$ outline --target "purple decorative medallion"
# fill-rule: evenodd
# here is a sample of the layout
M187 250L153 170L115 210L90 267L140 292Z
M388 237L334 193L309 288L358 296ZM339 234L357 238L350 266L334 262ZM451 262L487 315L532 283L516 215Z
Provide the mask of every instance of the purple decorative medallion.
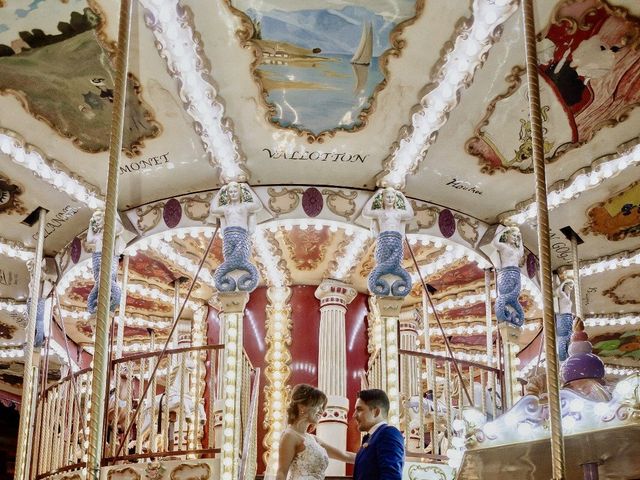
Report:
M77 237L75 237L71 244L70 249L70 255L71 259L74 264L77 264L80 258L82 250L82 245L80 239Z
M538 269L537 260L534 254L533 253L529 253L526 261L527 271L529 278L534 278L536 274Z
M440 212L438 220L438 225L441 233L445 238L449 238L455 233L456 227L455 219L452 213L449 209L445 209Z
M322 195L318 189L311 187L306 190L303 194L302 199L302 204L304 212L310 217L314 217L318 216L321 212L323 208L323 199Z
M182 214L182 209L180 204L178 200L172 198L165 203L163 214L163 218L165 223L169 228L173 228L177 226L180 222Z

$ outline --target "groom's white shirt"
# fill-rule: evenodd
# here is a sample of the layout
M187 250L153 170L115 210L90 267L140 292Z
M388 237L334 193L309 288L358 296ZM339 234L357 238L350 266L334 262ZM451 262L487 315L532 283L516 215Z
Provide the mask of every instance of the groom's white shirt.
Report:
M367 432L371 437L375 431L382 426L387 424L387 421L381 420L383 421L381 421L370 428L371 429Z

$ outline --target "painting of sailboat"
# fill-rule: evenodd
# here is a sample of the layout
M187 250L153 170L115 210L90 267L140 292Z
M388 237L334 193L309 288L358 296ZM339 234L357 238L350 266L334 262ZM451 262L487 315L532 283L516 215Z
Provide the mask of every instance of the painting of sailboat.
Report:
M295 3L282 0L227 0L232 12L240 17L243 23L242 32L252 32L245 41L256 50L259 60L253 72L256 80L263 91L270 122L278 126L304 132L310 140L335 130L355 131L363 127L377 93L385 84L385 57L399 47L391 44L390 38L421 13L421 0L392 0L394 9L389 8L389 0L301 0Z
M373 49L373 34L371 22L367 22L363 27L361 39L355 52L351 60L351 63L357 65L364 65L369 66L371 62Z

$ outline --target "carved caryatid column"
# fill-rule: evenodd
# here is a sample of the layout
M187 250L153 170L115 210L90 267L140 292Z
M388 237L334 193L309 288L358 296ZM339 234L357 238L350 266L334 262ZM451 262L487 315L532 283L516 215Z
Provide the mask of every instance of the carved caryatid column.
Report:
M495 312L498 323L498 327L503 343L503 353L505 393L503 407L508 409L520 398L521 394L517 379L517 365L516 358L519 351L519 341L525 319L525 315L522 307L519 302L521 288L520 267L524 252L521 234L517 227L504 227L496 230L492 245L497 253L493 260L498 263L497 276L497 296L495 304Z
M348 412L349 404L346 384L347 378L345 317L347 306L355 297L357 292L354 288L334 280L324 280L317 288L315 295L321 302L320 309L321 314L319 338L319 357L318 364L319 374L318 387L325 392L328 398L327 408L317 428L317 435L324 441L340 449L346 450ZM331 459L327 475L345 475L345 464Z
M368 200L363 209L362 216L371 220L371 230L376 235L375 266L368 278L369 291L377 297L377 304L379 308L381 327L381 341L379 358L380 370L380 382L382 389L386 391L390 401L389 424L400 427L400 399L398 349L398 327L400 312L404 299L411 292L412 278L402 265L406 224L413 219L414 213L410 203L403 193L390 187L379 190Z

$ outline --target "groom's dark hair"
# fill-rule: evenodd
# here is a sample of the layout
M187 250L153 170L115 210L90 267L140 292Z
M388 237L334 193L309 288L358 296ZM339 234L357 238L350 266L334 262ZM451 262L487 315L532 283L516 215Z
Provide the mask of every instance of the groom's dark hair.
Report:
M390 403L389 399L387 395L383 390L377 389L369 389L367 390L361 390L358 394L358 398L364 402L369 408L379 408L383 413L385 417L388 416L389 411L390 407Z

